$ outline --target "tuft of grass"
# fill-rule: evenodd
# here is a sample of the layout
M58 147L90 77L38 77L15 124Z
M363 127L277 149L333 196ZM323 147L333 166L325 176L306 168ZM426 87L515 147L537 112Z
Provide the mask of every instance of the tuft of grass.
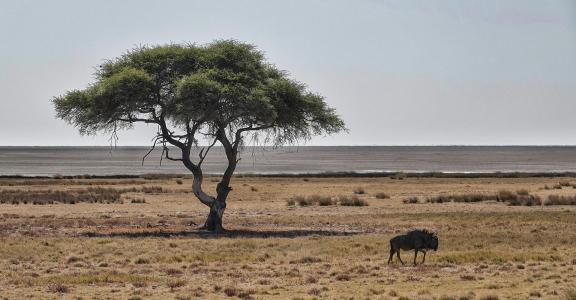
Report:
M418 197L410 197L405 199L404 198L403 203L408 204L415 204L420 203L420 202Z
M172 279L174 280L170 280L165 284L171 289L169 290L173 291L178 288L185 286L188 283L184 280L178 279Z
M381 192L377 193L375 195L376 200L377 199L387 199L391 198L391 196L385 193Z
M351 279L351 277L347 274L338 274L335 278L336 280L341 281L350 281Z
M322 261L320 258L308 256L306 256L296 260L291 261L288 263L293 264L303 264L318 263Z
M344 196L340 196L338 199L338 203L342 206L367 206L369 205L366 201L355 196L350 197Z
M226 296L231 297L237 296L239 294L239 290L235 287L225 287L223 291Z
M297 204L302 207L309 206L317 205L320 206L328 206L335 205L338 203L331 198L333 197L316 195L306 196L308 197L298 195L291 198L287 200L287 205L289 206L293 206Z
M547 199L544 203L544 205L548 206L559 205L576 205L576 196L567 196L553 195L549 195Z
M141 204L146 203L146 200L143 198L132 198L130 201L130 203L137 204Z
M542 297L542 294L538 291L532 291L528 294L532 297Z
M309 295L316 296L320 296L322 291L320 289L316 288L311 288L308 292Z
M69 288L65 285L61 283L50 283L47 288L48 292L55 293L67 293L69 292Z
M134 262L136 264L149 264L150 262L150 260L146 258L140 257L141 258L137 258Z

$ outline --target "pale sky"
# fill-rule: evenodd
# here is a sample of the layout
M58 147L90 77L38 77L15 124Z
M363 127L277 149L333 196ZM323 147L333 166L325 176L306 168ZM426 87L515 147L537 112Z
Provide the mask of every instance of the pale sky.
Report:
M75 128L56 118L50 99L71 89L83 88L93 80L94 67L107 58L113 58L136 45L181 42L205 43L215 39L235 39L255 44L266 53L268 60L325 97L344 119L351 132L328 137L315 138L307 145L502 145L547 144L576 145L576 1L534 0L469 0L435 1L429 0L303 1L194 1L150 0L50 1L0 0L0 145L108 145L107 136L81 137ZM142 127L120 133L119 145L149 145L154 129Z

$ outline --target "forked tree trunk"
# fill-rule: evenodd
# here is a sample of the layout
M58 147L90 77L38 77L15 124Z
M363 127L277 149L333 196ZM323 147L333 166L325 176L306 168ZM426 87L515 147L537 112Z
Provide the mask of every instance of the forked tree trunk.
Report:
M217 186L217 197L215 198L213 203L210 207L210 211L207 219L203 227L205 230L218 232L224 230L222 224L222 220L223 216L226 206L226 200L231 189L228 185L231 178L225 175L222 180Z
M206 221L202 228L208 231L219 232L224 231L222 224L222 220L226 205L225 201L221 201L215 200L213 206L210 207L210 211Z
M203 178L200 166L201 162L198 166L191 166L190 168L193 172L194 176L193 189L194 193L199 200L210 208L209 214L205 223L201 228L208 231L219 232L224 231L222 224L223 215L226 208L226 200L231 189L229 185L238 161L237 158L237 149L238 145L236 142L233 146L229 141L223 129L219 129L218 134L218 139L222 144L225 150L228 161L228 165L216 189L217 195L216 197L211 197L202 191L201 187ZM239 141L239 137L237 137L237 141Z

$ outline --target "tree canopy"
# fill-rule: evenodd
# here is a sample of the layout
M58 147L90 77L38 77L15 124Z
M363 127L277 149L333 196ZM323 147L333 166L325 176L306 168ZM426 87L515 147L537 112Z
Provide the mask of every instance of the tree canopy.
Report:
M266 62L262 53L251 45L232 40L223 40L200 46L194 44L139 47L126 53L117 59L107 61L100 66L96 74L96 81L86 89L70 91L54 100L57 116L70 122L84 134L94 134L100 131L109 131L128 126L136 122L157 123L162 121L184 131L188 125L213 136L219 129L252 131L264 130L269 142L276 144L290 143L309 138L313 135L334 133L344 129L344 123L324 101L322 96L307 90L305 85L289 78L287 73Z

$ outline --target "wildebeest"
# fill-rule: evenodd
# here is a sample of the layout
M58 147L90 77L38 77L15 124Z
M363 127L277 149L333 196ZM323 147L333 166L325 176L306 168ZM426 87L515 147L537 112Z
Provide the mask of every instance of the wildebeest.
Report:
M438 239L437 234L426 230L413 230L404 235L400 235L395 237L390 240L390 255L388 261L388 265L392 261L393 255L396 253L399 261L404 264L400 257L400 249L405 250L415 250L414 265L416 265L416 261L417 255L419 251L425 253L422 262L423 264L425 262L426 252L428 250L432 250L437 251L438 247Z

